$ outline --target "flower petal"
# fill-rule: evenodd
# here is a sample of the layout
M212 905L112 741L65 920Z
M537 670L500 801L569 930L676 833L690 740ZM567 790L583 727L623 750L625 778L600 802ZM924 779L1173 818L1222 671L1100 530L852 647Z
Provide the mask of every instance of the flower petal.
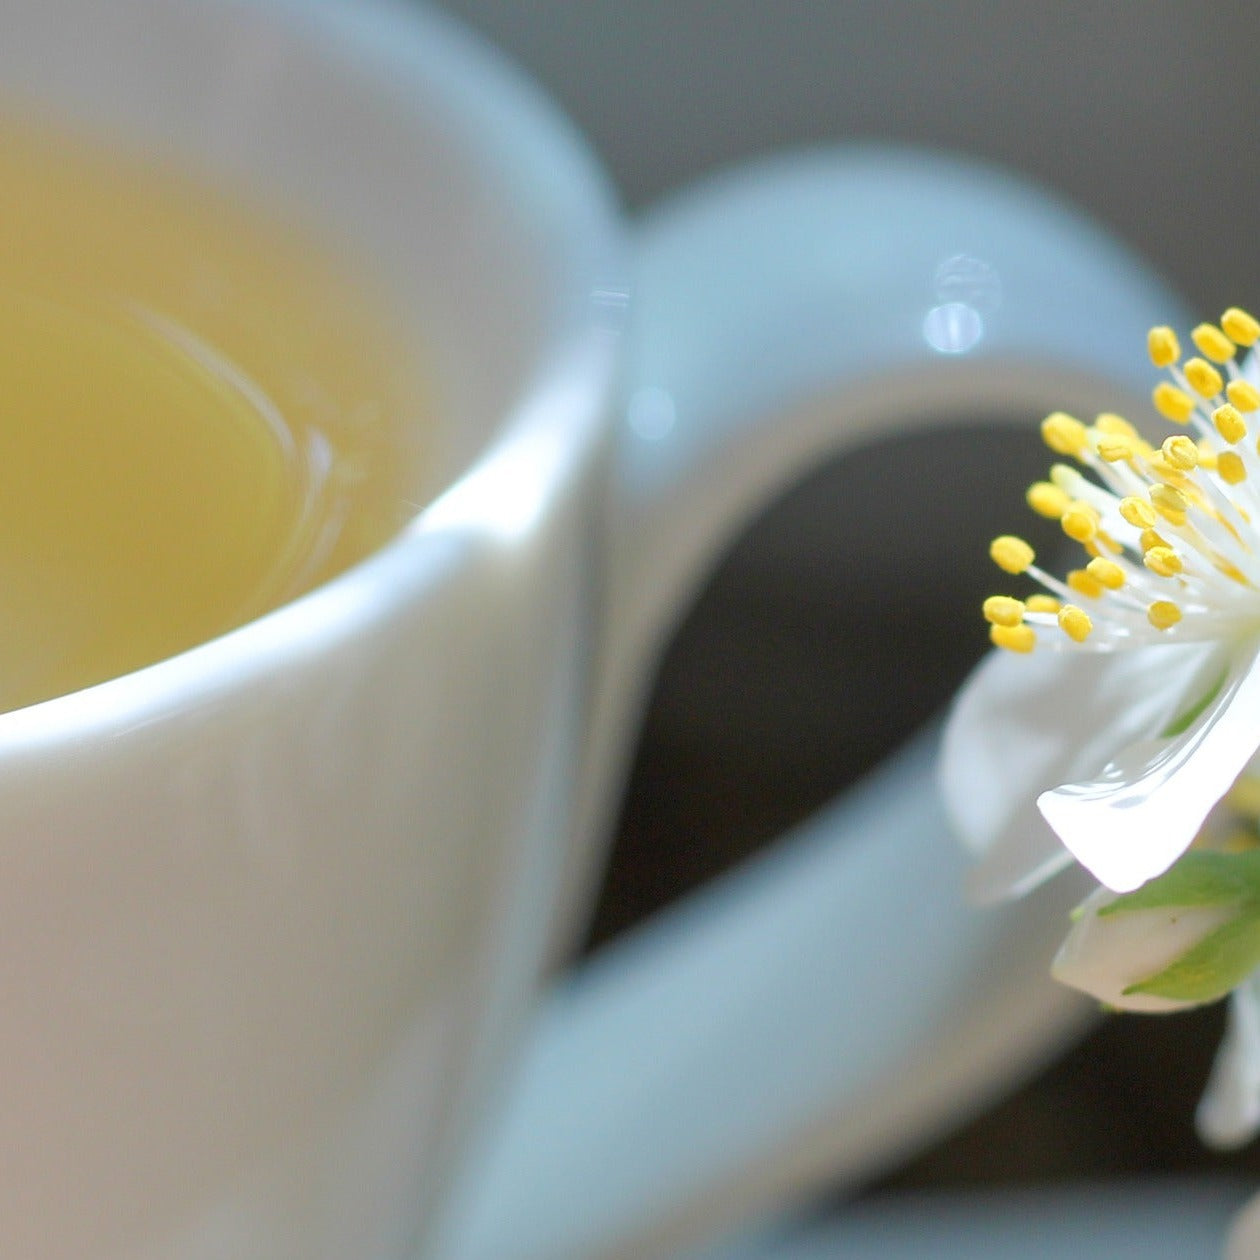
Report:
M1260 975L1259 971L1237 988L1232 995L1227 1030L1216 1058L1208 1086L1196 1112L1196 1126L1204 1143L1220 1149L1236 1148L1250 1141L1260 1130Z
M1041 795L1037 803L1043 815L1076 858L1104 885L1118 892L1128 892L1165 871L1187 849L1213 806L1224 796L1260 745L1260 656L1254 643L1231 659L1218 655L1203 662L1188 693L1184 684L1176 687L1177 696L1193 703L1196 692L1213 697L1182 732L1166 739L1158 736L1163 723L1150 721L1136 743L1112 745L1112 758L1094 779L1067 783ZM1162 670L1146 680L1149 691L1167 689L1169 676ZM1162 664L1168 649L1154 648Z
M1030 657L995 651L973 673L955 703L944 735L939 776L945 805L961 839L981 860L972 876L972 891L983 899L1021 895L1070 863L1070 856L1034 806L1038 792L1097 773L1119 749L1168 725L1215 649L1210 645L1160 645L1119 653L1035 651Z
M1116 901L1116 894L1099 887L1074 913L1072 927L1055 957L1051 970L1055 979L1092 996L1115 1009L1138 1012L1166 1012L1196 1005L1156 995L1124 992L1127 988L1163 971L1232 917L1237 909L1230 904L1175 908L1145 909L1099 917L1098 911Z

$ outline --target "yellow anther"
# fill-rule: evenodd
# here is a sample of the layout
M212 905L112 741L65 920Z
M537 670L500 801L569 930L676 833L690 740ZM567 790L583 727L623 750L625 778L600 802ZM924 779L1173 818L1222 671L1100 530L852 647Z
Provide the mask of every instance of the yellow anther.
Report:
M1199 450L1193 439L1185 435L1176 435L1166 439L1160 449L1163 458L1172 468L1180 472L1192 471L1199 463Z
M1034 649L1036 640L1035 631L1027 623L1015 626L990 625L990 640L995 646L1019 653L1029 653Z
M1166 630L1177 624L1182 618L1182 612L1175 602L1164 600L1159 600L1151 603L1147 610L1147 618L1151 625L1158 630Z
M983 603L983 615L990 624L1010 627L1019 625L1023 620L1025 605L1023 601L1009 596L990 596Z
M1084 453L1088 445L1088 436L1086 427L1078 420L1062 412L1055 412L1045 418L1041 426L1041 435L1047 446L1057 454L1078 456Z
M1058 623L1060 628L1074 641L1079 643L1084 641L1093 630L1093 624L1087 613L1083 609L1071 604L1062 607L1058 614Z
M1186 379L1197 394L1206 399L1213 398L1224 389L1224 381L1218 370L1202 358L1195 357L1187 360L1183 366L1183 371Z
M1076 569L1068 572L1065 580L1070 589L1082 596L1093 599L1101 598L1105 589L1100 581L1093 575L1083 569Z
M1234 451L1222 452L1218 457L1217 475L1229 485L1238 485L1247 479L1247 472L1243 459Z
M1172 548L1156 546L1148 550L1144 556L1144 563L1151 571L1162 577L1173 577L1181 573L1184 567L1181 559Z
M1049 470L1049 478L1052 483L1070 495L1083 479L1081 472L1069 465L1055 462Z
M1200 352L1208 359L1218 364L1225 364L1235 356L1236 348L1232 340L1216 326L1209 323L1204 323L1197 326L1191 333L1192 340Z
M1233 444L1242 440L1247 435L1247 426L1238 408L1231 404L1227 403L1212 411L1212 418L1217 430L1225 441Z
M1183 524L1190 506L1190 502L1182 491L1171 485L1161 483L1151 487L1149 494L1151 502L1156 511L1166 520L1175 525Z
M1146 529L1140 535L1139 544L1144 554L1155 548L1167 548L1170 544L1155 529Z
M1157 368L1166 368L1175 363L1180 356L1180 349L1177 337L1171 328L1166 326L1158 326L1150 329L1148 333L1148 352L1152 362Z
M1157 411L1168 420L1175 423L1184 423L1194 412L1196 404L1193 398L1184 391L1165 381L1158 384L1152 394L1152 401Z
M1217 456L1215 451L1205 442L1197 443L1199 466L1209 471L1213 471L1216 467L1217 461Z
M1087 503L1078 500L1071 503L1062 515L1060 523L1064 533L1073 540L1080 543L1089 543L1096 537L1099 527L1099 517L1097 511Z
M1132 424L1117 414L1104 412L1098 415L1093 425L1098 432L1109 435L1126 438L1135 443L1139 442L1139 434Z
M1221 324L1224 331L1237 345L1252 346L1260 337L1260 322L1246 311L1237 307L1231 307L1222 314Z
M1054 614L1058 612L1062 603L1055 597L1044 594L1033 594L1025 601L1028 613L1047 613Z
M1122 498L1119 504L1119 511L1122 518L1133 527L1139 529L1151 529L1157 524L1157 517L1154 510L1148 502L1133 496Z
M1260 409L1260 391L1247 380L1236 379L1229 382L1226 388L1226 395L1229 401L1233 405L1241 412L1248 413Z
M1015 536L1003 535L993 540L990 547L990 556L997 565L1005 571L1013 575L1021 574L1033 563L1035 556L1033 549L1023 540Z
M1182 474L1178 469L1167 461L1160 450L1155 450L1147 461L1149 475L1153 478L1165 481L1171 484L1175 484Z
M1046 518L1056 520L1060 519L1071 501L1069 495L1061 488L1049 482L1036 482L1028 488L1026 497L1029 505L1037 514Z
M1099 437L1097 444L1097 452L1104 461L1111 463L1132 459L1137 454L1135 444L1126 437L1104 434Z
M1123 569L1113 561L1102 557L1095 557L1086 566L1086 572L1097 579L1106 588L1112 590L1119 590L1125 584L1125 575Z

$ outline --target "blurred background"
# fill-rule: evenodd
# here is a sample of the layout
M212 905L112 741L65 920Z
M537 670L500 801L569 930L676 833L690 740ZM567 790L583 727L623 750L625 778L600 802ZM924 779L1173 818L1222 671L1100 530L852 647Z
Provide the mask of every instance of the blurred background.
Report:
M483 33L546 86L600 152L632 214L690 180L735 161L788 146L863 138L946 148L993 161L1049 185L1157 263L1196 311L1213 318L1230 303L1260 308L1260 240L1252 216L1259 184L1251 155L1260 97L1254 62L1260 11L1247 2L1218 4L832 0L442 0L441 6ZM840 461L816 473L773 507L729 552L667 654L648 715L590 945L599 943L755 849L868 769L943 705L987 644L976 608L991 586L987 539L1028 521L1022 491L1047 462L1028 418L1024 431L959 431L901 441L890 454L927 499L922 513L941 524L931 536L888 534L887 490L860 460ZM869 1199L914 1189L1194 1172L1255 1179L1260 1150L1215 1156L1197 1145L1191 1117L1221 1031L1221 1010L1165 1019L1113 1019L1028 1088L868 1190Z

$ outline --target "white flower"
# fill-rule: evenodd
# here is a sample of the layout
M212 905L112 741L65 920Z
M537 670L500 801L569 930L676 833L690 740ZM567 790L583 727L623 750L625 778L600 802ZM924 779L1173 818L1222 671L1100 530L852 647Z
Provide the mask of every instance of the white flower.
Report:
M1230 1023L1196 1121L1205 1140L1216 1146L1239 1145L1260 1130L1260 879L1258 875L1260 798L1241 802L1252 857L1230 867L1229 841L1208 818L1231 790L1256 797L1254 780L1239 777L1260 759L1260 369L1236 363L1236 349L1260 341L1260 321L1232 308L1218 326L1202 325L1191 335L1201 354L1178 365L1180 351L1171 329L1151 330L1151 360L1173 377L1154 390L1154 406L1168 419L1189 428L1154 447L1117 415L1101 415L1089 426L1059 412L1045 420L1042 433L1050 448L1078 465L1057 464L1027 495L1033 511L1055 520L1086 551L1086 563L1061 581L1037 567L1030 546L1010 535L995 540L990 554L1005 572L1033 576L1042 594L992 597L984 607L998 651L979 667L958 698L945 734L941 766L943 795L958 832L978 857L973 889L983 897L1020 895L1076 859L1104 885L1083 904L1053 967L1058 978L1120 1009L1162 1011L1214 1000L1232 989ZM1226 884L1245 866L1237 893L1204 891L1192 871L1228 867ZM1182 858L1197 837L1210 856Z
M1173 376L1153 393L1157 410L1189 429L1154 447L1118 416L1102 415L1090 426L1057 412L1042 425L1047 445L1077 465L1059 464L1028 492L1030 505L1085 548L1086 563L1061 581L1037 567L1029 545L1009 535L994 541L992 557L1009 575L1029 574L1045 589L1032 597L995 596L984 605L998 653L982 664L965 687L946 732L942 768L943 792L960 834L981 859L974 878L980 895L1019 894L1075 858L1109 889L1126 893L1168 869L1187 848L1208 814L1260 747L1260 390L1254 369L1237 365L1235 347L1260 340L1260 322L1231 309L1218 327L1202 324L1192 335L1202 354L1178 366L1179 350L1171 329L1152 330L1151 358Z

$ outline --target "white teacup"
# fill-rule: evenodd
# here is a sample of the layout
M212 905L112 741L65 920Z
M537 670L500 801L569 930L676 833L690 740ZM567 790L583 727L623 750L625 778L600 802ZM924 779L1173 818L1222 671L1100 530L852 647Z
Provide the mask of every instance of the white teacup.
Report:
M1081 1010L1041 977L1069 892L1051 894L1014 914L967 910L921 746L818 826L849 836L840 846L812 834L608 955L547 1006L514 1094L501 1085L552 957L587 903L638 703L657 650L706 567L738 526L814 461L921 417L1121 405L1144 395L1144 328L1173 313L1170 298L1139 264L1036 190L957 160L872 149L802 154L719 179L629 227L582 143L531 86L444 19L376 0L12 0L0 10L0 91L34 110L156 152L304 216L346 242L413 314L442 395L440 493L396 542L324 588L227 636L134 674L0 719L0 1256L36 1260L376 1260L420 1255L445 1215L440 1255L552 1260L656 1254L831 1175L864 1176L1013 1078L1077 1025ZM453 1194L458 1153L471 1149L461 1192Z

